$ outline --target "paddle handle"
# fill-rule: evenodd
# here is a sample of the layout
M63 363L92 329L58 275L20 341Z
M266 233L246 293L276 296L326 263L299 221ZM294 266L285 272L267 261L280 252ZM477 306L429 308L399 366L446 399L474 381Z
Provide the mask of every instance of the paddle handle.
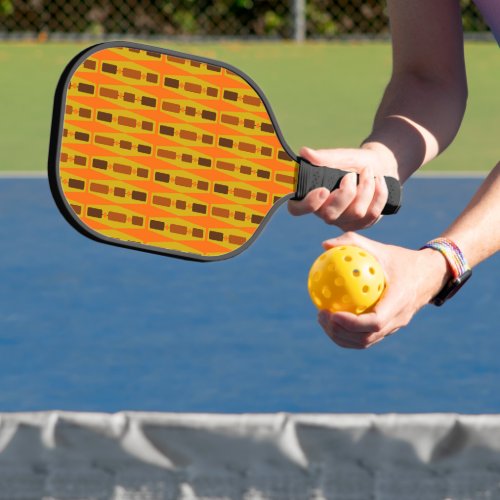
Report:
M297 160L299 164L299 169L297 186L297 190L294 199L301 200L312 190L320 187L325 187L331 191L338 188L343 177L349 173L339 169L323 166L316 166L300 157ZM395 177L384 176L388 190L388 197L387 202L382 212L383 215L395 214L401 206L402 190L400 183ZM357 182L359 182L359 175L357 175Z

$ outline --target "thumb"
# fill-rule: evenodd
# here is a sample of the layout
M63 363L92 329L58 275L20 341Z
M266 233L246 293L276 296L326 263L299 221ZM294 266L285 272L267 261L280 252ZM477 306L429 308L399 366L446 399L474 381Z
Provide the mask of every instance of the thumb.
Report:
M359 246L369 251L372 242L365 237L354 232L346 232L339 236L334 238L329 239L323 242L322 246L327 250L336 246L349 245Z
M302 147L299 152L300 156L304 158L313 164L319 166L325 166L339 168L345 167L350 170L357 171L366 163L366 156L365 152L361 150L341 148L329 149L321 149L317 150L306 147Z

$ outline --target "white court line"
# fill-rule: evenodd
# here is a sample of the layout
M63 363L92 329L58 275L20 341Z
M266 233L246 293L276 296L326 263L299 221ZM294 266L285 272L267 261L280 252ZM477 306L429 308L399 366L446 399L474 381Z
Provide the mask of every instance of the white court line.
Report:
M0 171L0 179L32 179L47 178L47 173L44 171Z
M423 172L417 172L412 176L413 178L434 179L451 179L455 178L459 179L466 178L484 178L488 175L488 171L429 171L425 171Z
M484 178L488 175L488 171L427 171L425 172L418 172L413 175L412 178L421 179L425 179L429 178L436 179L451 179L456 178L460 179L465 178ZM47 173L44 171L0 171L0 179L32 179L47 178Z

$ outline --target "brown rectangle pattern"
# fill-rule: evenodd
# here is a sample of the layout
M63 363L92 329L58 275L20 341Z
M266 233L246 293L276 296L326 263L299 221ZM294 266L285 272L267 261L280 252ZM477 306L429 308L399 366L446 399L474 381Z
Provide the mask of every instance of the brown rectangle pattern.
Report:
M141 201L145 202L147 199L147 193L133 190L135 191L132 191L132 196L131 194L132 199L137 201Z
M149 225L151 229L160 230L164 230L165 226L165 223L161 221L159 221L152 219L154 220L150 220L150 224Z
M124 174L130 175L132 172L132 168L131 166L118 163L114 163L113 166L113 171Z
M101 218L102 216L102 210L100 209L95 208L91 207L88 207L87 210L87 215L91 217Z
M132 127L136 127L136 123L137 124L135 119L123 116L119 116L118 119L118 124L123 126Z
M101 87L99 91L99 95L103 97L109 97L107 98L117 99L119 94L117 90L111 89L105 87Z
M197 137L197 133L195 132L185 130L181 130L179 134L181 138L187 140L196 141Z
M135 70L130 68L123 68L123 69L122 73L124 77L130 78L138 80L141 79L141 73L139 70Z
M108 194L109 190L109 188L107 185L94 182L91 182L90 187L89 186L90 191L103 194Z
M70 178L68 182L68 185L70 188L82 190L85 188L85 183L84 181Z
M107 137L99 135L96 135L95 138L95 143L109 146L113 146L114 144L114 139L111 137Z
M123 223L127 222L127 218L126 214L110 211L109 213L108 211L108 219L111 221Z
M218 207L212 207L212 215L218 217L228 218L230 215L230 211L227 209L222 208Z
M277 173L276 176L276 181L291 184L293 184L295 180L294 177L283 174Z
M222 233L215 231L210 231L209 234L209 239L213 240L214 241L223 241L224 237L223 233Z
M184 187L191 187L193 182L192 181L191 179L182 177L176 177L175 180L175 184Z
M202 87L201 85L189 82L186 82L184 86L184 89L187 91L199 94L202 92Z
M98 111L97 115L97 119L101 121L110 122L112 122L112 114L110 113L105 112L101 111Z
M176 158L176 153L173 151L161 149L158 149L157 152L157 156L161 158L166 158L175 160Z
M239 188L235 188L234 190L234 194L235 196L247 199L251 199L251 191Z
M175 234L186 235L187 233L188 228L187 227L174 224L171 224L170 227L170 232Z
M153 198L153 203L161 206L170 207L171 205L171 199L169 198L164 197L156 195L154 195Z

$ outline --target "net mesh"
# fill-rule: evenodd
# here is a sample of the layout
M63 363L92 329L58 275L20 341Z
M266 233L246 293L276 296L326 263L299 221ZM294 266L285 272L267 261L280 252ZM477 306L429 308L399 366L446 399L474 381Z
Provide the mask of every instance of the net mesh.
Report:
M413 415L273 414L263 415L127 413L109 414L43 412L18 414L0 414L0 500L340 500L483 500L500 498L500 415L419 414Z
M385 35L388 31L388 22L385 12L385 2L378 0L304 0L305 9L298 8L299 0L129 0L0 0L0 34L4 36L15 36L36 35L42 38L50 36L90 36L99 37L119 34L147 37L187 36L208 37L237 37L292 38L297 33L296 26L301 23L300 12L304 10L305 32L306 37L333 38L344 35ZM464 27L467 32L485 33L488 29L471 0L461 0Z

